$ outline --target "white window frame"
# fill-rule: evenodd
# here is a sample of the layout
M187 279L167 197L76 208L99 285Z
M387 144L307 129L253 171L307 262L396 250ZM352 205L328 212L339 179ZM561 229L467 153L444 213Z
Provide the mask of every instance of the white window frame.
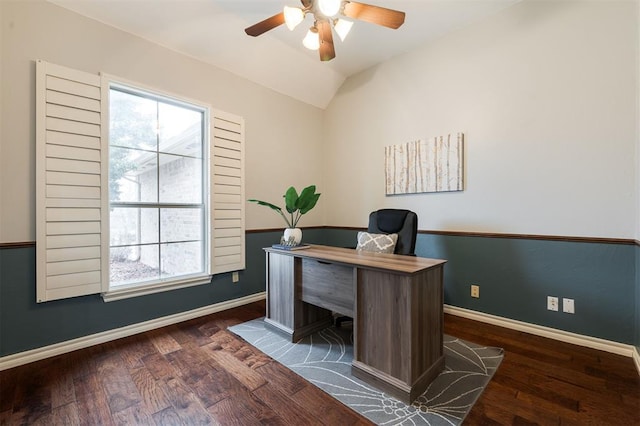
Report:
M102 174L102 187L106 194L102 198L102 208L107 217L103 219L103 223L106 228L102 232L103 236L110 235L110 221L109 217L110 203L108 191L109 185L109 137L110 117L109 100L111 88L121 89L126 92L168 101L175 104L182 104L202 110L204 119L203 134L203 186L205 213L203 222L204 252L204 269L202 273L180 276L124 285L111 286L109 274L110 244L109 238L103 238L102 242L103 248L102 260L108 264L102 268L102 297L106 302L165 291L210 283L213 275L212 266L213 242L212 238L213 220L213 209L211 193L211 184L214 167L211 153L212 133L211 135L212 108L207 104L178 95L106 74L102 74L102 108L104 116L102 130L103 154L106 158L101 159L106 168Z

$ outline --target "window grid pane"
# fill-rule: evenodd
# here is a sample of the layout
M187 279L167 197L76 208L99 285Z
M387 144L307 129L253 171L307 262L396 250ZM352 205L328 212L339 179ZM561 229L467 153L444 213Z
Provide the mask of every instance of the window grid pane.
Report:
M160 279L159 258L159 245L154 244L152 245L136 245L121 247L112 247L110 251L110 285L114 286L145 282Z

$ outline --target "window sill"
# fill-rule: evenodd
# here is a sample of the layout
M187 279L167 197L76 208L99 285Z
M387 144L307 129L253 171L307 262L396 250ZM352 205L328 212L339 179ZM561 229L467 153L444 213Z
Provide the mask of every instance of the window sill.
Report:
M129 298L147 295L183 288L211 283L212 275L197 275L169 281L170 282L162 282L162 281L141 285L122 286L108 291L101 294L104 301L109 302Z

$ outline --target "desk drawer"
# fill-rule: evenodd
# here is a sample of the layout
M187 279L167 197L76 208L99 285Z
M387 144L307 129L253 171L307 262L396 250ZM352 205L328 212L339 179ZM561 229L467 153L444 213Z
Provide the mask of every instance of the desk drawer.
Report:
M347 266L322 262L315 260L302 258L301 299L305 302L348 316L353 317L354 313L354 268Z

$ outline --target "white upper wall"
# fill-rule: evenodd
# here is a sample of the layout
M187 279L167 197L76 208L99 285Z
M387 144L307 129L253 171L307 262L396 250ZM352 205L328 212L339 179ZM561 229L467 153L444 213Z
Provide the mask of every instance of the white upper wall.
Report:
M5 81L3 78L4 63L5 63L3 55L4 43L4 31L1 26L0 27L0 167L3 167L3 160L4 156L3 151L3 143L4 135L3 130L4 118L3 107L4 103L1 99L5 90ZM4 214L4 209L2 206L4 205L3 190L4 185L3 180L2 169L0 169L0 242L3 242L3 232L2 232L4 220L3 218ZM0 25L4 23L3 14L4 16L4 11L3 2L0 2Z
M246 198L260 198L277 203L288 186L302 187L314 183L321 187L322 163L313 160L321 157L322 110L280 94L210 65L203 63L46 2L39 1L19 2L0 1L1 37L0 63L2 124L0 130L0 242L21 242L35 240L35 108L34 104L35 76L35 60L39 59L88 72L104 72L168 92L204 102L215 108L244 117L246 122ZM276 214L254 204L247 204L246 228L284 227L284 221ZM302 220L302 226L321 225L322 207L317 208Z
M302 220L301 225L365 226L369 211L383 207L407 207L419 212L421 229L451 230L635 238L640 240L640 104L638 2L526 2L347 80L326 112L298 102L229 73L45 2L0 2L0 243L34 240L35 141L34 136L34 60L41 59L90 72L106 72L209 103L214 107L245 117L247 125L247 196L277 203L288 185L300 188L315 182L323 195L318 207ZM384 197L383 146L456 131L466 134L466 188L465 192ZM283 221L264 207L247 204L247 229L283 227Z
M638 25L637 30L636 61L636 67L637 79L636 83L637 93L636 114L639 118L637 120L636 147L636 158L637 162L636 167L636 197L637 201L636 218L636 241L640 241L640 25ZM640 1L636 0L636 4L637 22L640 22ZM640 271L636 271L637 276L640 276ZM638 309L640 313L640 306L638 306ZM640 292L640 287L637 291Z
M636 149L638 144L638 16L636 2L525 1L489 18L346 80L325 113L325 182L326 224L341 226L365 226L369 211L384 207L407 208L419 213L419 229L623 238L631 238L638 233L638 193ZM384 196L384 146L460 131L466 133L465 192Z

